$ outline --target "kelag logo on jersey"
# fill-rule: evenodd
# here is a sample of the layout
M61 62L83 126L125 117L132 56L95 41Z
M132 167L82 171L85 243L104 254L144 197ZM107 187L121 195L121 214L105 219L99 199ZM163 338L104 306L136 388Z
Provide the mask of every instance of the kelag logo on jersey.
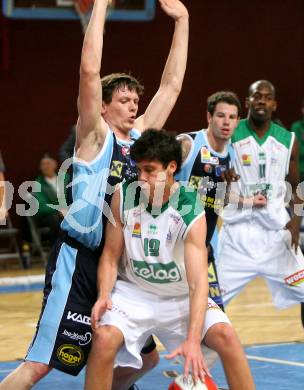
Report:
M144 261L139 261L131 259L132 268L135 275L151 283L158 283L162 284L167 283L178 282L182 280L179 270L175 262L171 262L167 264L153 263L148 263Z

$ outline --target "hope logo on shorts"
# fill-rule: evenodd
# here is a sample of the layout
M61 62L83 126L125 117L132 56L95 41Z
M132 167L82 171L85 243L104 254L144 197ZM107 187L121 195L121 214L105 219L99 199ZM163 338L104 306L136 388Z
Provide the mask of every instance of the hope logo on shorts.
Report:
M83 362L84 356L83 352L81 348L70 344L65 344L60 346L57 350L57 356L60 362L61 362L66 365L71 366L78 366Z
M167 264L155 263L148 263L144 261L138 261L132 259L132 265L135 275L151 283L168 283L177 282L182 280L179 270L175 262L171 262Z

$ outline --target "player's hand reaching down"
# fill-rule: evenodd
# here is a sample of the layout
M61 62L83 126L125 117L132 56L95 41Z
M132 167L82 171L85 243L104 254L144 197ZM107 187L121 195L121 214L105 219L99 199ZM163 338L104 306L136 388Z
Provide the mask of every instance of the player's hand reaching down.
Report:
M110 298L99 298L96 302L92 309L91 314L91 326L94 331L96 331L99 326L98 324L101 318L108 309L109 311L112 307L112 302Z
M253 201L253 207L260 208L265 207L267 204L267 199L263 194L259 193L255 195L254 194Z
M177 20L184 17L189 17L187 9L180 0L159 0L159 2L164 12L175 20Z
M199 342L188 340L186 340L170 354L165 356L166 359L172 359L178 356L182 356L185 360L184 365L184 371L183 375L187 378L191 374L195 383L197 383L199 379L203 382L206 375L211 376L211 374L208 369L206 364L201 350L201 346Z

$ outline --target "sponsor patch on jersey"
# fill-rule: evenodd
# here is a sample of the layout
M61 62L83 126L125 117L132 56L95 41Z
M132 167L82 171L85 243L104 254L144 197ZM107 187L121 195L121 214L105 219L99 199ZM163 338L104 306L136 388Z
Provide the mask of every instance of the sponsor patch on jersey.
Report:
M218 165L219 163L219 158L214 156L212 156L210 160L210 164L214 165Z
M131 262L134 274L138 277L148 282L155 284L164 284L178 282L182 280L180 272L178 267L175 262L171 262L166 264L160 263L149 263L145 261L140 261L131 259Z
M130 151L130 150L129 146L123 146L121 150L123 156L125 156L129 155Z
M123 164L122 162L115 160L113 160L112 163L111 167L111 171L110 176L117 177L119 177L120 178L122 174Z
M210 174L213 172L213 168L212 165L208 164L204 164L203 169L205 173Z
M290 286L296 286L304 282L304 269L299 271L291 275L284 278L285 283Z
M209 150L204 145L201 149L201 162L204 163L210 163L211 161L211 155Z
M195 189L196 191L200 186L200 184L202 180L203 179L199 176L197 176L191 175L189 182L189 186Z
M215 168L215 175L218 177L220 177L222 173L226 171L226 166L222 165L217 165Z
M247 154L243 154L242 156L242 160L243 166L251 166L252 158L251 160L251 155Z
M170 230L169 230L167 234L166 239L168 241L172 241L172 234Z
M135 223L134 227L133 228L132 237L139 238L141 238L141 227L140 223Z

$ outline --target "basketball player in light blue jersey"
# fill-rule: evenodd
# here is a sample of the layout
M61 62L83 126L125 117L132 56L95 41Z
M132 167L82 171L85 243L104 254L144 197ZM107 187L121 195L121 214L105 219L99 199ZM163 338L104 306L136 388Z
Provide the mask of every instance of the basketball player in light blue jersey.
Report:
M72 183L70 197L71 205L61 227L62 233L52 251L47 267L43 304L37 330L24 362L0 384L0 390L29 390L53 368L76 376L86 363L91 344L92 334L90 323L91 308L96 300L96 275L98 259L103 245L103 234L109 202L111 197L111 187L125 177L132 177L136 174L135 167L129 156L129 147L145 128L151 127L162 128L174 106L180 92L186 66L188 39L188 11L179 0L158 0L163 10L174 22L174 33L171 47L158 90L142 116L137 117L139 99L143 88L136 79L126 74L112 74L100 80L104 25L109 0L95 0L91 17L84 39L81 58L78 104L79 117L77 123L75 153L72 168ZM143 369L131 375L132 382L155 364L158 358L158 354L147 350L149 357ZM115 390L125 386L124 370L121 370L114 385ZM125 41L126 34L122 30L122 35Z

